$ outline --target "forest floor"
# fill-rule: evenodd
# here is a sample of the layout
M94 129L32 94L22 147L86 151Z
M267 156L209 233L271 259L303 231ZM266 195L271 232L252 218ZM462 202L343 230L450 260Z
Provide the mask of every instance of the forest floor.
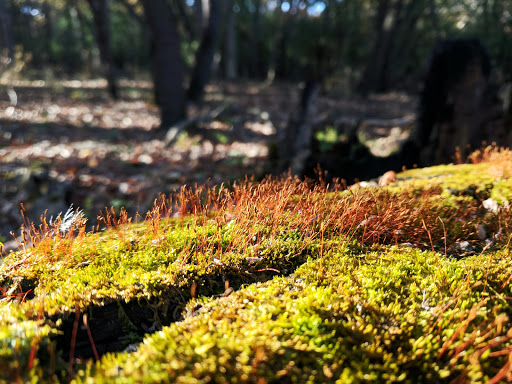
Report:
M121 82L121 100L109 100L103 80L47 82L41 81L23 81L0 84L0 241L13 248L16 244L9 232L18 230L23 221L20 211L22 202L29 218L37 224L45 210L48 219L66 211L71 204L82 209L93 226L100 211L106 207L125 207L130 215L146 213L160 193L169 194L185 185L216 185L253 175L258 179L273 171L268 148L279 141L291 116L297 108L300 92L298 85L284 84L268 85L248 82L224 83L209 86L204 102L199 106L189 106L188 117L203 116L222 105L225 111L216 119L189 127L170 147L164 144L165 131L159 130L159 110L150 102L152 95L151 82ZM340 91L321 94L318 107L320 115L333 114L344 117L390 119L415 114L415 98L401 94L376 95L365 99L350 97ZM387 136L390 128L385 128L376 135Z

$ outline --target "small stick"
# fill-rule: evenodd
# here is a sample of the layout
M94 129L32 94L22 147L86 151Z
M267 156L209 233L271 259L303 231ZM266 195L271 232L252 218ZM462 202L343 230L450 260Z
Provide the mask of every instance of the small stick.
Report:
M80 313L79 304L80 303L76 302L75 307L75 320L74 320L72 333L70 349L70 356L68 368L68 378L70 382L72 380L73 372L73 365L74 355L76 343L76 339L78 327L79 317Z
M190 293L192 298L195 298L196 296L196 288L197 286L195 282L194 282L191 287Z
M95 357L97 361L99 360L99 356L96 348L95 345L90 328L88 324L88 318L86 313L84 313L83 318L83 322L86 328L88 334L89 340L91 344L93 351Z
M280 274L281 272L279 270L272 268L266 268L262 269L256 270L253 272L257 272L272 271Z

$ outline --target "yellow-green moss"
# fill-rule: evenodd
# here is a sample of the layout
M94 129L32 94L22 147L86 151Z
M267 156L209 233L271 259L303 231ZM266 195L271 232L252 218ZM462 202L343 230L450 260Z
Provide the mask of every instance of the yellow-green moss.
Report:
M289 278L277 278L270 282L251 286L226 298L189 303L191 313L183 322L172 325L145 339L136 352L105 356L101 361L80 372L77 382L85 382L92 377L95 382L158 382L162 380L176 382L240 382L262 378L270 382L410 382L448 382L465 373L478 382L489 380L507 361L506 356L488 357L476 364L471 360L484 347L479 343L503 338L510 324L508 318L501 323L509 307L504 299L510 287L494 297L490 293L500 289L502 275L507 273L512 265L510 256L499 253L458 261L451 261L438 254L402 247L379 247L361 257L348 251L338 253L335 248L321 260L311 260ZM468 321L466 333L449 341L464 321ZM511 344L507 339L495 345L490 351L507 349ZM485 328L488 332L471 341L471 332ZM484 273L487 277L487 288L477 285ZM473 319L469 321L473 308L478 308ZM458 349L468 341L467 345L457 355Z
M490 197L497 201L500 204L510 204L512 201L512 177L507 179L499 180L495 182L491 192Z
M489 166L484 162L479 164L442 165L426 168L408 170L398 174L398 183L391 185L390 189L396 191L405 188L413 188L416 190L421 190L428 187L437 186L441 186L446 196L450 194L471 194L473 195L478 194L487 195L497 178L488 171Z
M507 360L510 303L512 259L508 251L511 211L487 212L481 201L491 197L504 206L512 197L510 179L499 179L483 164L450 165L410 170L398 175L398 182L387 187L336 193L293 180L242 185L218 204L222 208L208 209L202 206L190 216L162 220L155 211L142 223L122 222L101 233L60 234L49 230L37 239L35 247L9 255L0 263L0 285L4 297L0 303L0 380L49 381L67 377L66 365L56 348L56 335L64 332L61 321L72 324L76 313L94 313L94 309L119 304L118 326L132 322L122 311L128 301L152 309L157 331L145 337L137 351L106 355L96 364L91 360L72 366L77 382L242 382L260 379L270 382L449 382L457 378L482 383L496 376ZM178 319L167 314L169 307L184 314L184 319L168 326L158 316L166 315L167 323ZM52 350L54 362L45 361L46 350ZM468 242L467 250L460 250L460 242ZM228 288L246 287L231 294Z
M46 323L43 318L38 319L37 314L26 309L22 309L16 303L2 301L0 305L0 382L5 383L15 382L19 380L26 382L42 382L55 380L55 361L57 352L54 345L50 340L50 336L58 334L56 328Z

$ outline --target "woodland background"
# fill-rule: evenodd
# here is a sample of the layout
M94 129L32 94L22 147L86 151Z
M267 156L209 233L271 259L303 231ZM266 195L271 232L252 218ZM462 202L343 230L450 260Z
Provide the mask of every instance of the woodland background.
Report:
M512 1L504 0L268 0L46 0L34 1L0 0L0 217L0 241L17 246L10 233L21 225L20 203L28 213L26 219L38 221L45 212L48 219L66 211L71 204L82 209L93 226L99 209L125 207L131 215L148 210L159 193L170 193L186 184L218 184L243 178L246 174L260 177L277 169L280 144L287 127L297 121L305 86L315 82L322 85L312 118L315 131L311 164L320 163L334 177L342 177L349 181L374 177L390 169L400 170L401 162L389 155L408 138L414 128L418 96L427 59L435 45L445 39L478 38L486 48L493 62L492 81L500 88L512 78ZM365 128L353 132L358 142L342 139L348 131L342 127L366 121Z

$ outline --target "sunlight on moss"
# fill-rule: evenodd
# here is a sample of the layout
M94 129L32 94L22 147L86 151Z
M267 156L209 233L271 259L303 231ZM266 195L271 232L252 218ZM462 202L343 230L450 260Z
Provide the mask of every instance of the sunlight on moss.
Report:
M73 376L76 382L286 382L433 382L505 380L511 373L507 366L512 337L509 315L510 310L512 258L509 249L511 235L510 180L489 171L490 162L409 170L398 175L398 181L387 187L347 190L290 178L240 182L232 187L183 189L168 199L159 200L145 218L128 218L125 211L106 210L101 221L107 228L87 234L83 222L63 233L57 223L29 227L26 249L8 255L0 265L0 381L56 381ZM107 323L115 325L111 330L120 341L101 334ZM94 342L103 355L97 363L91 356ZM76 335L77 361L68 361ZM498 204L496 209L485 208L483 202L490 199Z
M288 278L278 278L270 282L251 286L226 298L193 303L194 312L182 322L172 325L145 339L137 352L106 356L96 365L90 365L77 382L93 374L95 382L157 382L160 378L184 383L188 374L200 381L227 382L231 380L242 381L250 378L264 378L269 381L328 382L343 378L349 382L376 381L434 382L454 379L461 374L484 379L483 371L494 372L506 363L506 357L497 355L478 366L471 363L472 355L479 355L483 345L470 343L466 349L468 356L458 356L458 348L471 340L472 331L484 327L489 331L481 340L499 340L505 332L503 327L508 320L497 304L501 299L489 299L478 286L481 276L470 272L472 268L489 272L482 261L489 260L489 255L462 262L452 262L438 254L401 247L378 247L361 259L347 251L340 253L334 252L322 260L309 261ZM511 265L510 258L489 274L488 289L497 289L501 281L496 273L505 273ZM452 338L461 318L468 320L467 337ZM504 337L495 350L510 347L508 339ZM442 333L430 333L435 327L441 327ZM321 279L317 276L321 267L325 272ZM490 256L501 261L503 255Z

